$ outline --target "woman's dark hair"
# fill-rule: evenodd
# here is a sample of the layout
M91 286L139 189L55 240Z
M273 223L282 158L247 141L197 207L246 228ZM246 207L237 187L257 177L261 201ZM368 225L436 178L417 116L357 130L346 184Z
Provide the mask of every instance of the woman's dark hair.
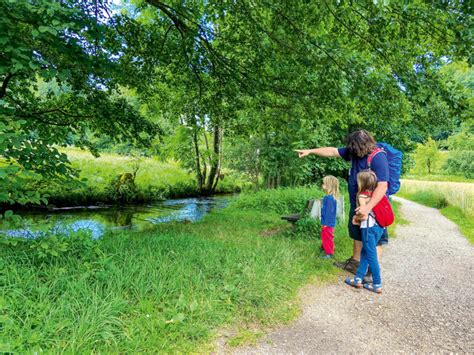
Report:
M354 158L362 158L371 153L375 147L376 143L374 139L370 133L363 129L360 129L355 131L348 135L346 139L346 146L348 150L350 155Z

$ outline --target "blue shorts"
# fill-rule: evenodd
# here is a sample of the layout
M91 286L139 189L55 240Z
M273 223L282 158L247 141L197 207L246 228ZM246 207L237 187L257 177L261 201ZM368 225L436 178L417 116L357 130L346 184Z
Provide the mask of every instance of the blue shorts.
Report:
M349 215L349 219L348 224L349 235L353 240L362 241L362 237L360 228L359 226L352 223L352 219L355 214L355 210L351 207ZM388 244L388 232L387 228L384 228L384 231L380 239L377 244L378 245L384 245Z

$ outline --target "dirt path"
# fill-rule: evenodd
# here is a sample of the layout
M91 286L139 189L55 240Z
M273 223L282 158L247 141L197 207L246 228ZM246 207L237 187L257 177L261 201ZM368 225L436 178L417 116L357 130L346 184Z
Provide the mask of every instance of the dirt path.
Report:
M233 349L237 353L320 353L335 352L339 353L356 352L449 352L474 353L474 249L460 233L457 227L437 211L403 199L398 199L402 204L401 211L404 218L409 221L409 225L397 225L397 238L390 241L381 262L384 294L376 295L365 290L355 290L343 284L342 276L337 284L321 288L309 288L303 295L303 315L289 326L276 329L260 341L256 347Z

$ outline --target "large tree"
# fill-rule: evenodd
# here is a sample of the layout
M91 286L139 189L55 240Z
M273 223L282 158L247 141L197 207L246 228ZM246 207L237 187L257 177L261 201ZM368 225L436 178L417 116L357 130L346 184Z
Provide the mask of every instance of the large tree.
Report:
M164 101L176 101L183 107L198 107L200 115L190 114L186 124L206 130L206 125L193 125L196 117L211 123L208 128L225 127L225 136L258 136L259 146L254 149L264 161L263 170L268 186L295 183L328 170L326 165L298 161L291 153L291 147L327 144L340 144L344 136L355 127L364 127L375 133L378 139L387 140L403 149L411 148L411 141L421 141L429 135L451 131L456 123L452 118L465 109L462 96L455 95L439 74L441 66L454 59L472 60L470 49L474 41L468 30L472 14L471 2L425 1L398 2L352 1L293 2L260 0L224 1L170 1L146 0L138 2L119 18L127 49L123 58L130 67L142 93L161 96ZM175 82L183 83L183 76L186 84L179 90L185 95L168 95L167 91L158 92L154 89L162 83L176 87ZM222 116L214 113L225 104L227 108ZM196 168L199 174L199 154L196 150Z
M122 97L119 86L135 88L142 104L153 107L156 115L189 128L197 179L203 192L212 192L218 180L223 154L223 138L252 136L262 163L262 171L269 186L302 182L321 173L328 166L298 161L290 150L299 146L340 143L347 132L357 126L366 127L382 139L388 140L400 147L408 147L412 139L420 140L436 131L450 130L464 108L462 95L452 95L452 88L440 80L439 70L446 62L456 59L472 61L472 38L469 29L473 9L468 1L324 1L320 2L251 0L217 1L138 0L118 6L104 1L2 0L0 4L0 134L1 154L7 161L0 174L0 202L39 201L40 195L22 193L18 183L22 174L34 172L50 178L71 174L65 155L56 150L55 145L62 144L73 134L77 145L93 148L87 138L93 132L107 134L118 139L146 140L158 130Z
M70 167L66 156L58 151L56 146L66 144L71 135L75 135L75 145L93 148L87 138L91 132L110 135L119 139L126 137L136 140L145 140L154 134L156 128L141 116L122 96L118 90L120 84L126 84L126 78L122 75L118 59L123 44L115 40L115 30L110 20L109 5L101 1L54 1L50 0L34 1L23 0L7 1L1 0L0 5L0 101L0 153L3 158L0 173L0 203L23 203L44 201L37 192L24 190L23 182L34 177L52 179L71 176L74 172Z

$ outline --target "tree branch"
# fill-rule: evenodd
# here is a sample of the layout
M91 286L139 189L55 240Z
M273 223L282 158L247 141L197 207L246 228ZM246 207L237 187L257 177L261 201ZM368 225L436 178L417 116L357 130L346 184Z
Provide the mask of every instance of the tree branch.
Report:
M9 73L8 73L3 81L2 85L0 89L0 99L4 97L5 96L8 84L11 79L15 74Z
M295 31L301 34L306 41L323 52L340 70L346 73L347 73L347 71L331 54L309 37L309 35L297 26L295 25L293 21L289 18L282 12L278 10L277 11L277 12L282 18L286 20Z

